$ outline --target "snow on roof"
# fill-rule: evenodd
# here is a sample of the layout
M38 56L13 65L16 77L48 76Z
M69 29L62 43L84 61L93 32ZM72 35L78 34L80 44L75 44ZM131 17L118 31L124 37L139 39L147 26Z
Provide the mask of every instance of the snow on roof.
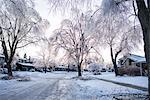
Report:
M126 58L128 58L134 61L135 62L146 62L146 61L145 57L137 55L131 54Z
M145 57L133 54L128 54L128 55L121 58L118 60L123 60L122 64L124 64L125 63L127 59L131 59L132 60L136 63L142 62L146 62L146 61Z
M35 66L33 64L29 63L19 63L21 62L17 63L24 66Z

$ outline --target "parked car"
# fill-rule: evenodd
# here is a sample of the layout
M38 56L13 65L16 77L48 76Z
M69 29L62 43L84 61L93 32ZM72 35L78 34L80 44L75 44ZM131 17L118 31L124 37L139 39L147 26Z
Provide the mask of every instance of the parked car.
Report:
M107 69L103 68L102 67L101 72L106 72L106 70Z
M39 68L36 68L36 71L41 72L43 72L43 69Z
M50 69L46 69L47 72L51 72L51 70Z
M108 69L108 72L113 72L115 70L112 69Z
M35 72L35 69L31 69L28 71L32 72Z
M88 71L88 69L84 69L84 71Z
M0 68L0 72L3 74L8 74L8 69L6 68Z
M101 75L101 72L99 71L95 71L94 70L93 75Z

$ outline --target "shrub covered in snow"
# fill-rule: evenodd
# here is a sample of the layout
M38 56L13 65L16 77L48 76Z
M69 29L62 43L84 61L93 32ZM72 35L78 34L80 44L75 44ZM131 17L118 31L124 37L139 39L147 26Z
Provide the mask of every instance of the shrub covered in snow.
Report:
M22 77L17 80L18 81L30 81L32 79L29 77Z
M140 68L138 67L122 67L124 68L119 68L119 73L121 76L127 74L125 75L134 76L140 76L141 75L140 72Z
M92 63L88 65L88 70L91 72L99 72L100 70L103 66L99 64L95 63Z

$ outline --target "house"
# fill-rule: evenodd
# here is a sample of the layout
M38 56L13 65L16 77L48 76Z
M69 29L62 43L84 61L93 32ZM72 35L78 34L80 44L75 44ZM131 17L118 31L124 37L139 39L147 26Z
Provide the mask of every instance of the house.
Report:
M55 67L55 71L67 71L68 69L69 68L63 65L59 65Z
M132 67L136 68L136 67L140 69L140 74L142 75L146 75L147 72L146 61L145 57L133 54L127 54L127 55L122 57L122 58L119 59L118 63L118 67L122 67L127 68Z
M16 64L17 65L16 70L26 71L30 71L31 69L35 69L35 68L32 61L30 59L24 58L23 59L19 59Z

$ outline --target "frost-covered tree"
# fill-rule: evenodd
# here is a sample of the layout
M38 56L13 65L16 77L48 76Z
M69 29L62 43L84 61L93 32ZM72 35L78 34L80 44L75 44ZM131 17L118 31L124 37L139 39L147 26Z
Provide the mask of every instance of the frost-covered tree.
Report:
M3 50L3 52L5 56L5 61L7 65L8 71L8 76L12 77L13 76L12 73L11 64L14 56L16 52L16 49L24 47L32 43L34 43L38 41L37 38L38 40L37 34L31 34L35 32L37 32L35 33L41 32L42 28L38 26L41 25L39 24L43 25L42 20L38 13L34 8L34 3L30 0L1 0L0 3L1 4L0 9L0 39Z
M45 73L46 73L46 69L50 66L50 63L52 63L54 58L53 51L54 53L53 44L51 40L50 42L48 38L47 40L46 36L44 39L43 37L41 43L39 43L40 49L40 51L38 52L40 60L42 61L40 61L41 63L41 67L42 65L45 69Z
M131 26L131 22L128 20L127 22L127 17L123 17L125 16L120 13L119 14L115 14L112 12L108 12L110 13L105 14L105 12L100 12L99 16L98 16L96 21L95 19L95 22L97 25L96 29L99 36L96 37L98 37L97 39L102 41L100 41L103 46L108 46L110 49L111 58L115 71L116 76L118 75L117 60L118 55L125 52L125 53L129 52L134 48L139 46L136 46L140 43L141 37L140 39L141 35L140 27L138 26Z
M73 58L76 63L78 67L78 76L81 76L81 67L85 57L94 46L95 45L95 41L91 35L89 35L89 31L87 27L88 26L87 23L86 19L83 13L82 13L79 18L78 16L78 18L72 21L67 19L63 20L61 24L61 27L59 29L55 30L56 39L55 37L57 48L62 48Z

